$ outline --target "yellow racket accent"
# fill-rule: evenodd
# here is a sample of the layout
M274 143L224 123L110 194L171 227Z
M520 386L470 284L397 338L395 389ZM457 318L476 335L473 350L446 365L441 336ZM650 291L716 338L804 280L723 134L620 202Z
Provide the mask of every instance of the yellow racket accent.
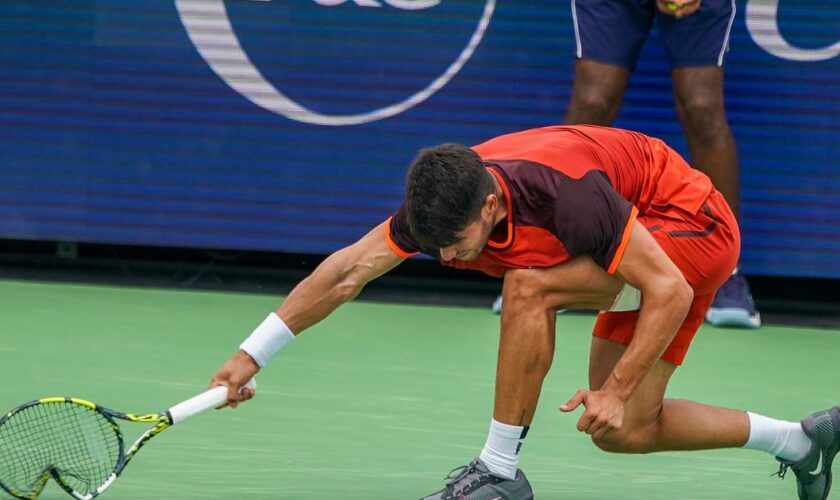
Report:
M92 409L96 409L97 405L89 401L76 398L70 398L70 401L76 404L79 404L87 407Z
M126 419L133 422L152 423L160 422L166 420L166 417L159 414L147 414L141 415L129 414L125 414Z
M43 398L38 400L39 403L43 404L62 403L69 402L87 407L91 409L95 409L97 408L96 404L89 401L77 398L57 397L49 397L47 398Z

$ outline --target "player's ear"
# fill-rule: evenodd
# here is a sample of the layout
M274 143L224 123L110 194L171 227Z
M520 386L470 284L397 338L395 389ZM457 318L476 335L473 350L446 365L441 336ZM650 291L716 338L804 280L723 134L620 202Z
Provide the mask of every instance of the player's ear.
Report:
M485 218L494 213L497 208L499 203L499 198L493 193L489 193L485 198L482 208L482 214Z

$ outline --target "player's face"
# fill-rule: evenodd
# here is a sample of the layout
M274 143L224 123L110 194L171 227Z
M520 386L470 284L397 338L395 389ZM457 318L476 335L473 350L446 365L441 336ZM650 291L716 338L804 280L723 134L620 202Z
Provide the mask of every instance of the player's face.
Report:
M478 258L488 241L493 228L493 220L485 210L481 210L481 217L477 220L467 225L464 230L455 234L459 239L453 244L440 249L440 255L442 260L447 261L454 259L458 259L462 261L472 261Z

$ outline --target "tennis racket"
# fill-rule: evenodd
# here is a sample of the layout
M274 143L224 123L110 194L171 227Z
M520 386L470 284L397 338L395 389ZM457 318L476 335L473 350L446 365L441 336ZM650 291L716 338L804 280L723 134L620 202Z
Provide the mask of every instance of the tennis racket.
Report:
M89 500L99 495L109 487L143 446L152 438L171 426L223 404L227 399L228 388L219 386L178 404L161 413L135 414L118 412L81 399L69 397L52 397L32 401L15 408L0 419L0 487L15 498L35 500L49 481L52 477L67 493L80 500ZM116 420L153 424L154 426L143 433L126 451L122 433ZM244 387L254 389L256 385L253 379Z

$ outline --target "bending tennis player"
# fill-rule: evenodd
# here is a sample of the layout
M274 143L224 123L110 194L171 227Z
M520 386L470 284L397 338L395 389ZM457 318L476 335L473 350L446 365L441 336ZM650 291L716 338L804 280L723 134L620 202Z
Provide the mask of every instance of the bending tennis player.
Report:
M630 453L739 447L765 451L778 459L782 478L789 468L795 473L800 499L826 499L831 484L831 464L840 447L840 407L815 413L798 422L785 422L745 411L715 407L691 401L663 398L669 379L683 360L716 290L731 274L740 254L739 228L726 202L706 176L694 169L662 141L629 131L591 126L555 126L501 136L472 148L449 143L421 151L409 169L406 198L397 213L352 245L333 254L293 290L275 313L270 314L214 376L211 385L228 385L231 407L245 399L236 391L297 335L355 297L366 284L417 252L433 255L450 267L479 270L504 279L500 343L493 414L485 446L474 460L452 473L444 487L425 499L530 499L534 496L525 475L518 469L519 453L535 411L544 378L552 362L555 340L555 311L559 308L588 308L601 310L594 327L590 357L589 388L577 391L559 410L567 413L584 406L576 428L590 435L595 445L608 452Z

